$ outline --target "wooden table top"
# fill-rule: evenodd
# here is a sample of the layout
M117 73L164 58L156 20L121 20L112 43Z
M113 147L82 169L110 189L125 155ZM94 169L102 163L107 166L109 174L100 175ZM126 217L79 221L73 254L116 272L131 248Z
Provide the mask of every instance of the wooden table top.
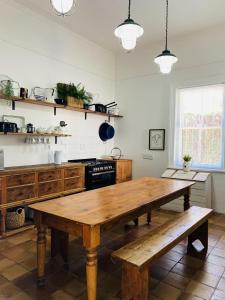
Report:
M30 205L29 207L39 212L46 213L82 224L93 225L91 226L104 224L119 217L135 210L150 203L155 203L161 199L168 197L179 191L183 190L194 184L192 181L187 181L147 177L134 180L82 193L59 198Z

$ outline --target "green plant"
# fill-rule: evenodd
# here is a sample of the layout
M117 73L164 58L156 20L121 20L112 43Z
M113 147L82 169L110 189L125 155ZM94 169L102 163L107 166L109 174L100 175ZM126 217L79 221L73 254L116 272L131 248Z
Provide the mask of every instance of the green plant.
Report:
M9 80L7 80L7 82L3 90L4 95L8 98L12 97L14 96L14 92L12 82Z
M57 88L58 98L66 100L68 96L76 98L78 100L82 101L86 104L90 104L92 101L93 97L91 93L87 92L82 84L80 82L78 85L72 84L74 83L67 84L61 83L57 83Z
M184 154L183 159L185 162L190 162L192 159L193 158L189 155L185 155Z

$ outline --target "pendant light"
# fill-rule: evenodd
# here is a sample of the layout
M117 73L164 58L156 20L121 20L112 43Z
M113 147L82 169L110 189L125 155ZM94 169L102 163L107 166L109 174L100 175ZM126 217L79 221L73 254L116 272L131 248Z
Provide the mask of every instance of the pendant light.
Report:
M178 60L176 56L169 51L167 47L168 47L168 0L166 0L166 37L165 50L159 55L154 59L154 62L158 64L160 68L160 72L164 74L168 74L171 72L173 64L177 62Z
M134 22L135 21L130 18L131 4L131 0L129 0L128 11L128 18L121 24L116 28L114 32L115 36L121 39L122 45L124 49L129 51L134 49L136 46L136 40L143 35L144 31L142 27L138 24Z
M62 16L67 16L71 11L73 8L75 4L75 1L73 0L50 0L51 4L57 15Z

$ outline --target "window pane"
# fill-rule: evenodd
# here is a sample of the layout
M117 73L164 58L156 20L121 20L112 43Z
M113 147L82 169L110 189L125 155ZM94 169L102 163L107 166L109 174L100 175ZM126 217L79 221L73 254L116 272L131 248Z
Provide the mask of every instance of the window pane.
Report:
M213 168L223 168L223 124L224 102L224 85L212 85L214 86L209 86L193 88L181 89L177 91L175 140L175 164L180 166L182 163L182 158L184 154L188 154L192 156L192 167Z

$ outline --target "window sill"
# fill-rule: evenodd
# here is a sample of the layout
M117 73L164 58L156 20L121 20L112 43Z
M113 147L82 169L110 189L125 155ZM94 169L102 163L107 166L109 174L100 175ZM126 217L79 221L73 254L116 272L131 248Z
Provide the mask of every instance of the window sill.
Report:
M202 172L213 173L218 173L225 174L225 169L205 169L191 168L190 171ZM184 168L180 167L169 166L168 168L170 169L181 170Z

